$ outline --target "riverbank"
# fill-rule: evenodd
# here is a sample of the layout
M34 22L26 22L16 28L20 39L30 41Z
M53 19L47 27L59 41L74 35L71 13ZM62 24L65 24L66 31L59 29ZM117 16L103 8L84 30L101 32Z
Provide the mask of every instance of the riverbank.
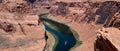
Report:
M55 25L54 24L46 23L44 21L45 25L48 25L57 31L59 32L63 32L64 34L66 34L66 35L73 35L75 38L76 39L75 45L71 48L69 50L73 50L75 47L79 46L81 44L81 41L80 42L78 38L79 38L78 34L71 28L69 26L62 22L62 23L58 21L55 21L55 20L51 19L51 17L47 18L51 20L54 21ZM56 41L57 41L57 43L55 43L54 47L56 47L57 44L58 43L58 38L54 38L57 39ZM74 43L74 41L71 42L71 43ZM53 35L54 37L57 37ZM69 41L68 43L70 43ZM69 29L71 29L69 30ZM71 33L73 33L71 34ZM71 39L71 40L73 40ZM53 23L53 22L52 23ZM64 25L64 26L63 25ZM67 26L67 27L66 27ZM61 27L61 28L60 27ZM67 28L68 27L68 28ZM60 28L60 29L59 28ZM67 37L66 37L67 38ZM72 38L72 37L71 37ZM63 40L62 40L63 41Z
M55 16L57 17L49 17L49 18L59 22L61 22L70 26L70 28L71 26L73 30L74 29L78 34L79 38L77 39L80 39L82 42L82 44L74 49L73 51L90 51L88 50L93 51L94 51L94 47L93 49L94 45L95 39L97 35L96 32L96 31L102 27L102 25L94 25L94 23L92 24L88 24L85 22L78 23L73 21L70 20L72 19L67 19L63 17ZM51 15L50 14L50 16L51 16Z
M56 39L53 34L46 30L46 34L48 37L47 42L46 40L46 45L43 51L53 51L54 46Z

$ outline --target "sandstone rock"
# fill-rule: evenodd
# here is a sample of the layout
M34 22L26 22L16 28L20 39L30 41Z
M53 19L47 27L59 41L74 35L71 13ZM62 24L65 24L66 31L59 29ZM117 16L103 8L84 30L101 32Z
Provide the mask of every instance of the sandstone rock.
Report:
M49 10L50 12L50 14L48 15L54 16L56 20L61 20L65 22L65 21L70 23L73 27L79 34L80 38L83 42L83 44L74 51L94 51L94 47L96 51L98 50L102 51L103 50L110 51L115 51L119 50L119 45L120 43L118 41L119 37L118 37L119 33L118 29L120 24L119 22L120 22L118 18L119 18L119 16L115 16L117 12L119 14L120 3L119 0L108 1L104 0L100 1L102 0L0 0L0 50L3 51L41 51L44 49L45 44L46 44L44 35L45 31L43 24L41 24L41 20L40 20L37 15L38 15L46 12L43 10ZM104 33L101 33L102 31L101 31L97 38L95 45L95 46L93 45L94 40L96 37L97 36L95 32L103 26L110 27L114 27L116 28L111 28L105 29ZM115 37L117 37L118 39L114 38ZM98 25L101 24L103 24L102 25ZM106 37L109 36L111 37ZM38 18L39 20L38 22ZM117 34L116 32L117 30ZM115 34L117 35L114 35Z
M17 1L15 0L3 0L3 3L1 3L0 8L1 9L0 12L0 50L3 51L42 51L44 48L45 44L46 44L44 35L45 31L45 29L43 25L43 24L40 23L40 25L38 25L38 21L39 17L37 15L33 10L29 4L22 0ZM36 14L31 14L31 13L35 13ZM40 15L40 12L39 13Z
M120 33L120 30L116 28L110 27L112 28L103 28L103 29L98 31L98 35L96 41L94 45L95 45L95 51L120 51L120 44L119 46L120 42L120 36L119 38Z

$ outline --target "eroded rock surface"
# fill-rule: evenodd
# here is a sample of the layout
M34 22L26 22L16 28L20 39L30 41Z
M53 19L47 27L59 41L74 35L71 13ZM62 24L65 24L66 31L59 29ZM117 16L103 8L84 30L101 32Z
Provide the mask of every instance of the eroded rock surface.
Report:
M107 28L102 28L102 29L98 31L98 35L95 43L95 51L120 51L120 47L119 43L120 39L119 37L120 33L120 9L118 9L118 10L115 14L114 12L114 15L108 18L107 19L104 25L104 27L105 27ZM115 5L118 6L119 8L119 5ZM120 3L115 3L118 4ZM113 7L113 9L114 9L114 8ZM111 15L112 15L112 14L111 13ZM116 9L116 10L117 10L117 9Z
M46 44L44 35L45 31L43 24L40 23L40 25L38 25L38 21L39 17L36 15L32 13L35 13L35 10L34 12L32 6L25 1L21 0L18 1L14 0L2 0L2 3L0 5L0 50L3 51L42 51L44 48L45 44Z
M54 16L56 20L61 20L65 22L69 22L67 23L72 25L70 26L73 27L78 33L80 37L79 39L81 39L83 43L81 46L74 50L77 51L89 51L100 50L102 49L106 50L109 49L108 51L110 50L114 50L113 51L117 49L118 51L118 48L114 45L108 37L107 39L109 40L104 40L104 37L100 36L97 40L96 45L94 50L94 44L96 36L97 36L96 31L101 28L104 27L108 27L109 30L110 29L111 29L111 32L115 32L113 30L118 30L120 26L119 20L120 8L120 4L119 0L110 1L102 0L91 0L87 1L83 0L73 0L75 1L69 0L0 0L0 37L0 50L9 51L7 50L16 51L42 51L44 48L46 41L45 43L45 39L44 35L45 31L44 26L39 22L42 22L37 20L39 19L37 15L38 15L42 12L44 12L44 9L50 11L50 16ZM102 45L105 44L108 43L105 47ZM109 32L107 33L108 35L110 30L106 32ZM113 27L115 28L109 28L109 27ZM105 42L105 43L101 43L101 42ZM101 44L100 45L100 46L97 44ZM109 43L108 42L105 41L109 41ZM109 44L110 42L112 44ZM110 47L107 46L111 45L110 46ZM101 48L100 47L103 47L103 48ZM108 48L106 49L104 49L105 48ZM115 33L112 34L115 34L116 32Z
M0 45L1 49L0 47L1 50L5 50L6 51L10 49L12 51L21 50L19 51L24 50L28 51L33 50L31 51L35 50L39 50L42 51L44 48L46 41L45 43L45 38L44 36L45 30L43 25L41 24L42 25L38 25L38 16L36 15L24 15L26 16L19 18L21 19L17 18L14 17L20 17L18 16L12 15L11 14L12 13L4 13L5 15L1 15L0 20L1 24L0 22L0 34L1 38L0 42L1 41ZM3 12L1 13L3 14ZM9 15L7 14L9 14L11 15ZM21 48L23 49L20 49Z
M120 30L116 28L110 27L112 28L103 28L103 29L98 31L98 34L95 45L95 51L120 51L120 47L119 42L120 44L120 39L119 34L120 36Z

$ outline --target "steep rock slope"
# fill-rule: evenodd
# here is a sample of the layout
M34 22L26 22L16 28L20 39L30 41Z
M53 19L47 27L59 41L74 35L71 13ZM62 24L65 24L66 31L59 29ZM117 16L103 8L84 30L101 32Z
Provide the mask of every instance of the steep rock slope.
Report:
M111 10L109 11L115 12L113 10L115 9L116 10L117 10L116 13L113 14L112 12L109 17L107 19L104 25L104 28L99 30L98 33L98 35L96 39L95 46L95 51L120 51L120 42L119 44L120 38L119 39L120 31L120 11L119 7L120 9L120 5L116 5L119 4L120 4L120 2L116 3L115 4L118 8L118 10L116 9L114 8L116 7L110 9L113 9ZM113 15L113 16L112 17L112 15ZM113 4L113 5L114 5L114 4Z
M71 24L72 27L78 32L80 37L79 39L81 39L83 43L80 47L77 47L79 48L75 50L77 51L81 50L82 51L94 51L94 45L95 39L97 35L96 32L97 30L102 28L103 27L107 27L111 26L110 23L115 22L117 22L117 27L119 24L118 25L119 21L110 21L114 19L116 14L119 14L120 2L116 1L100 1L102 2L98 1L100 2L96 1L97 2L93 1L95 2L91 1L77 2L67 2L61 1L59 2L55 2L55 4L51 6L50 13L53 16L58 18L55 19L59 18L59 20L63 20Z
M95 51L120 51L120 44L119 46L120 42L120 39L119 34L120 36L120 30L116 28L110 27L112 28L103 28L103 29L98 31L98 35L95 43Z
M42 12L45 12L41 9L46 9L50 11L50 16L54 16L56 20L60 20L66 22L78 32L80 37L79 39L81 39L83 43L81 46L74 50L77 51L94 51L94 44L96 36L97 36L96 31L104 26L105 27L114 27L119 28L119 19L117 18L115 18L117 14L115 13L118 13L119 15L120 2L117 2L120 0L115 1L97 0L91 0L87 1L81 0L73 0L75 1L69 0L0 0L0 26L1 34L4 36L1 38L9 37L6 39L10 39L11 43L8 43L9 40L2 40L1 41L1 50L9 51L7 50L15 51L23 49L23 50L30 51L34 51L38 50L42 51L44 47L46 42L45 41L44 32L45 34L44 26L39 22L42 22L37 20L39 19L37 15L38 15ZM4 49L2 45L4 44L3 41L5 41L6 45L5 43L5 47ZM14 44L15 42L19 45ZM17 39L19 39L18 42L17 42ZM119 17L118 15L117 17ZM39 40L40 38L40 42ZM22 38L22 41L21 39ZM27 44L24 44L25 43ZM14 45L11 45L12 44ZM31 45L28 45L29 44ZM33 45L34 44L36 45Z
M44 35L45 31L43 24L39 24L38 26L38 21L39 17L37 15L33 14L34 12L32 7L26 2L22 0L17 1L15 0L2 0L2 3L0 3L0 51L42 51L44 48L45 44L46 44Z

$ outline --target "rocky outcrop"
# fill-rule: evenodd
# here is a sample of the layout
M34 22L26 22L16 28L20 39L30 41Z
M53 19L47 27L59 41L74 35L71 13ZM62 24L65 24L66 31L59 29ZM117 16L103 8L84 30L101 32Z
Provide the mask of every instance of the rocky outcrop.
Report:
M39 24L38 26L38 21L39 17L37 15L35 10L33 10L34 8L33 9L30 2L29 4L27 0L27 2L22 0L17 1L15 0L3 0L1 4L0 5L0 50L3 51L41 51L43 50L46 43L45 40L45 35L44 37L45 30L43 24L39 23Z
M94 45L96 46L94 46L95 48L94 47L95 51L120 51L120 44L119 46L120 40L119 41L120 37L119 39L120 31L120 30L116 28L110 27L112 28L103 28L103 29L98 31L98 35L96 41Z
M45 43L45 38L44 36L45 30L43 25L42 24L38 25L38 16L36 15L27 15L23 17L19 18L16 18L20 16L17 16L13 15L15 14L7 13L3 13L3 11L1 16L0 14L0 37L1 35L0 42L0 49L3 50L8 51L10 49L12 51L21 50L19 51L24 50L28 51L33 50L31 51L36 50L34 51L38 50L42 51L44 48L46 41Z
M4 30L6 32L15 32L16 30L16 28L11 24L6 22L2 22L1 24L0 22L0 28Z
M114 1L94 0L85 1L79 0L71 1L73 0L0 0L0 50L9 51L7 50L16 51L23 51L20 49L23 49L25 51L42 51L45 46L45 39L44 35L45 31L43 24L40 23L43 22L39 19L37 15L41 14L41 12L44 12L44 9L50 11L50 13L49 15L55 16L57 20L61 20L66 21L67 19L67 22L73 22L71 23L77 32L79 32L80 35L78 36L82 36L79 38L82 39L83 43L84 44L80 47L81 48L75 51L93 51L93 44L94 40L93 40L96 36L95 31L102 27L104 24L104 27L113 27L118 28L120 27L119 18L120 11L119 11L120 6L120 2L116 1ZM115 51L118 50L117 46L115 46L113 42L111 42L110 38L104 38L103 35L99 36L98 35L95 45L95 51L103 49L105 50L110 49L107 51L111 50ZM100 25L99 27L99 24L102 24L102 26ZM116 34L115 32L114 34ZM49 39L48 37L47 39ZM71 21L68 21L69 20ZM108 47L109 46L111 47ZM105 48L107 49L104 49Z
M95 46L95 51L119 51L114 47L113 43L112 45L111 43L108 39L104 38L101 36L99 36L96 41Z
M120 9L118 12L114 14L114 16L110 19L112 20L107 20L107 23L103 26L108 27L114 27L120 29Z
M95 51L120 51L120 46L119 45L120 39L119 41L120 37L119 39L120 31L120 11L119 6L120 8L120 2L106 1L108 2L104 2L103 4L104 5L100 7L99 12L98 14L102 16L102 17L99 18L97 22L99 24L103 23L105 28L102 29L98 31L98 33L95 44L94 43L94 47Z
M50 13L50 14L54 16L59 16L57 15L64 17L68 17L66 18L71 17L71 20L77 22L87 22L88 23L95 22L95 24L107 24L104 22L110 22L110 21L114 15L114 14L118 12L120 7L119 4L120 6L120 2L116 1L102 1L104 2L100 1L102 2L96 2L98 1L94 2L90 1L80 2L64 2L60 1L62 2L55 2L55 4L51 6ZM63 15L65 16L62 16Z
M94 37L97 36L95 32L102 27L114 27L118 28L119 27L119 23L118 18L117 19L117 21L115 17L116 17L120 17L115 15L119 14L119 10L120 10L119 8L120 2L116 1L104 1L98 2L86 1L84 2L56 2L56 4L52 5L50 10L50 14L54 16L55 17L60 17L70 20L70 22L78 22L76 23L81 25L77 26L76 31L80 32L80 34L84 34L85 35L81 35L79 36L83 38L79 38L82 39L83 43L81 46L81 50L82 49L81 51L92 51L94 50L90 50L92 49L93 46L90 44L93 44L94 40ZM104 39L104 37L99 36L101 37L97 38L95 45L95 47L94 45L96 51L117 51L117 50L116 46L113 45L109 39ZM63 6L66 9L62 9L59 7ZM63 11L58 11L58 10L62 10ZM91 49L89 50L85 50L87 49ZM76 51L80 51L80 50L76 50ZM82 30L80 30L81 27ZM58 13L60 14L57 14ZM78 28L79 27L79 30ZM91 45L88 45L89 44Z
M110 22L110 21L116 12L117 13L120 9L119 10L120 6L120 2L114 1L105 1L107 2L103 2L99 9L98 9L96 13L99 15L100 15L100 17L97 22L98 24L102 24L106 22L106 23L109 22Z

